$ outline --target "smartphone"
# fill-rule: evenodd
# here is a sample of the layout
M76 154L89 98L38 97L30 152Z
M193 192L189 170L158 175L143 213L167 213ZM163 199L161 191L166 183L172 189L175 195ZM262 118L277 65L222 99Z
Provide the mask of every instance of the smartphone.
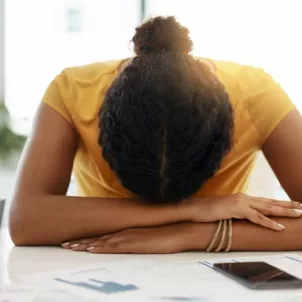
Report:
M218 263L214 264L214 269L233 279L246 286L252 289L289 289L302 288L302 280L299 279L265 262L244 262L238 263Z

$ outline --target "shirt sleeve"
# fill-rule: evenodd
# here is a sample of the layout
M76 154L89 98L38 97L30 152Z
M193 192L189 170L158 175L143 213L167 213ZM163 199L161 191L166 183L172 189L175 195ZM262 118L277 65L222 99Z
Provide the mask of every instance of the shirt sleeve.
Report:
M292 101L283 89L280 84L275 81L272 77L261 69L257 69L257 74L254 74L252 81L251 89L247 99L247 110L254 126L258 134L260 147L263 145L269 136L278 125L295 107Z
M43 96L42 101L44 103L50 106L51 107L58 113L67 121L72 124L72 121L70 111L67 105L67 98L66 93L64 93L67 89L66 79L64 73L65 72L62 72L54 78L48 86Z

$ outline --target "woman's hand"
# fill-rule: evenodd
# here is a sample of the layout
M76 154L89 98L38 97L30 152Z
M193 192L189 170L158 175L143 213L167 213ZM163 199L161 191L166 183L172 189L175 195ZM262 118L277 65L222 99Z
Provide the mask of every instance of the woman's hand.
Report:
M62 244L62 248L71 249L74 251L87 251L91 253L108 254L122 254L126 253L149 254L158 254L175 253L190 249L188 245L189 241L187 236L191 236L190 223L181 223L177 224L158 227L140 228L127 229L116 233L105 235L100 237L77 240L68 243Z
M298 218L302 216L302 205L298 202L287 202L264 198L251 197L242 193L238 193L227 197L195 198L181 202L183 203L185 209L189 209L190 213L189 215L194 222L212 222L220 220L230 219L234 218L239 219L246 219L254 223L276 231L282 231L284 227L266 216Z

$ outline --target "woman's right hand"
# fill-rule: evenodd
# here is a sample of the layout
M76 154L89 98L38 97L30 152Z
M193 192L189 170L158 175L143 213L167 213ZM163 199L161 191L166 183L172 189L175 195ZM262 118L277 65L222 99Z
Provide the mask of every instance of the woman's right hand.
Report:
M289 202L249 196L242 193L238 193L233 195L225 197L195 198L181 202L189 211L190 219L195 222L213 222L221 220L225 220L234 218L237 219L246 219L254 223L276 231L283 231L284 226L267 217L269 216L298 218L302 216L302 205L298 202Z

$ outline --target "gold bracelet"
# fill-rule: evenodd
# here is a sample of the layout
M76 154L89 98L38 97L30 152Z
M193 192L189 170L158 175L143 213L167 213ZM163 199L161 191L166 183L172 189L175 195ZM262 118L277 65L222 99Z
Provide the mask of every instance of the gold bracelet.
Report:
M223 227L221 239L219 244L215 251L217 253L221 251L224 246L226 238L228 231L228 224L227 220L224 220L223 223Z
M215 233L214 234L214 235L207 249L206 248L206 252L212 252L213 249L216 243L218 236L219 236L222 225L223 222L221 221L219 221L218 226Z
M225 252L229 252L231 250L232 244L233 235L232 224L232 219L231 219L229 220L228 221L228 244L225 250Z

